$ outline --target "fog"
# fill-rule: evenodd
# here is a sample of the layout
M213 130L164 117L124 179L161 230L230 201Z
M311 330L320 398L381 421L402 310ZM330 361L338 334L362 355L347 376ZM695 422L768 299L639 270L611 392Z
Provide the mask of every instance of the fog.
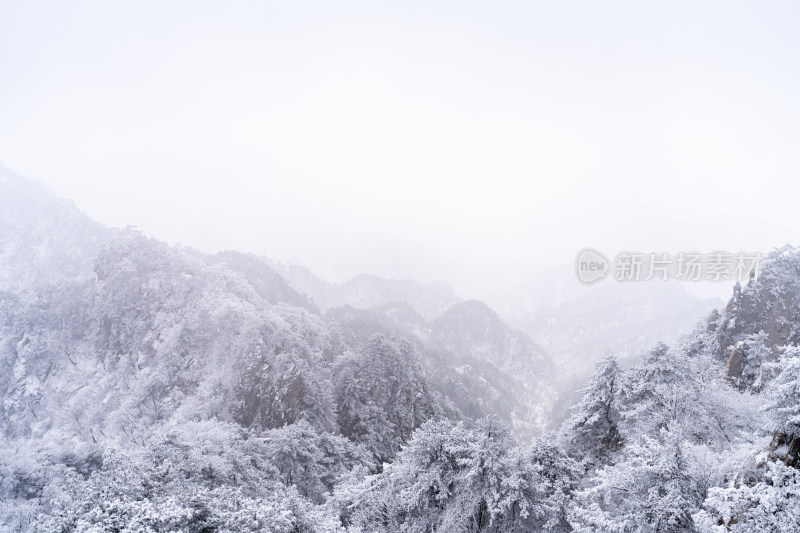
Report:
M0 2L0 531L290 532L295 533L396 531L768 533L800 531L800 223L795 202L800 195L800 2L496 2L48 1Z
M328 280L342 281L360 272L424 281L447 280L462 297L487 298L536 279L537 272L572 261L578 249L588 245L604 251L761 250L800 241L800 227L792 201L800 191L797 148L800 144L798 4L788 3L692 2L663 4L613 3L404 3L393 6L370 3L142 2L124 4L99 2L0 3L0 159L7 168L48 185L105 225L135 225L148 235L210 251L237 249L304 264Z

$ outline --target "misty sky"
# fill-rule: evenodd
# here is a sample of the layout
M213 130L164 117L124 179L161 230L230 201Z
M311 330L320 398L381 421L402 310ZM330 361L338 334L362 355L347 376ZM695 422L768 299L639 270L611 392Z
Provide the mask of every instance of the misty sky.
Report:
M789 242L800 243L800 31L799 2L451 2L346 3L342 2L0 2L0 161L15 172L42 181L100 221L113 226L135 225L150 235L210 251L233 248L301 262L330 279L342 279L364 270L385 276L448 280L463 296L483 296L490 290L530 281L538 269L572 261L577 250L588 245L605 251L764 250Z

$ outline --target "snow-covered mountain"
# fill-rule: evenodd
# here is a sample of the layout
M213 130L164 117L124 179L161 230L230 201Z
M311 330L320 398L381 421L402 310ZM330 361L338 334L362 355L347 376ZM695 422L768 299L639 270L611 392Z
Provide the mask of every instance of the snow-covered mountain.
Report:
M456 338L469 332L466 326L445 327L447 319L429 322L409 307L416 304L429 312L454 296L410 282L394 282L363 276L344 286L342 294L368 295L357 299L366 308L358 319L344 308L333 308L324 315L308 297L294 289L264 259L232 251L210 255L148 239L134 229L113 230L102 227L46 190L14 175L1 181L3 202L9 206L2 219L3 265L0 377L0 427L8 438L44 438L55 434L96 442L143 441L158 425L174 420L214 418L261 431L305 420L321 431L351 431L360 424L359 439L373 443L375 457L389 459L416 426L445 409L451 418L471 418L497 412L528 437L543 429L548 417L547 399L552 369L546 355L538 349L532 359L516 353L505 337L530 348L531 342L509 334L490 310L497 329L480 352L442 340L447 333ZM379 357L386 357L380 383L393 383L379 413L395 424L379 445L374 442L378 429L364 422L342 421L346 409L359 411L357 401L372 405L377 389L362 391L358 401L342 380L364 381ZM410 387L414 394L400 398L392 387ZM525 367L525 383L513 372ZM411 301L400 304L378 304L405 298ZM350 374L362 364L366 375ZM402 364L388 363L401 354ZM414 411L407 421L403 409Z
M723 301L712 298L699 298L690 294L679 281L606 282L589 286L580 284L576 278L572 264L546 271L532 283L515 291L493 304L509 322L537 340L559 366L568 372L581 368L589 368L610 350L621 360L635 357L659 341L671 344L692 331L698 322L705 320L713 309L722 305Z
M324 311L333 308L347 305L359 309L376 309L389 304L402 302L411 305L419 314L428 319L435 318L460 300L455 294L450 286L443 282L425 285L413 280L404 280L384 279L371 274L361 274L342 284L331 283L317 277L302 265L288 264L278 261L269 262L282 275L293 288L305 294Z
M60 199L38 183L22 178L0 165L0 290L21 290L45 280L53 282L81 279L91 273L92 261L98 249L109 237L109 230L92 220L68 201Z
M693 331L699 322L705 321L713 309L723 302L713 298L699 298L688 293L680 282L649 281L629 282L607 281L597 285L588 286L578 283L571 264L543 272L535 281L518 289L495 302L495 306L516 327L538 342L552 359L558 376L557 397L553 399L552 422L558 425L568 414L568 409L580 399L579 390L590 376L593 366L609 352L613 353L624 367L630 365L634 359L659 342L674 344Z
M260 257L233 252L211 255L149 239L134 229L106 229L36 185L5 172L0 180L2 276L0 280L0 531L354 532L376 531L571 532L788 532L800 529L800 250L788 247L767 256L761 276L735 288L730 302L672 345L656 342L625 366L611 353L600 358L566 419L554 431L542 433L557 405L557 365L542 346L480 301L458 301L446 291L364 277L340 298L324 304ZM680 317L660 308L684 305L667 294L650 303L638 293L613 298L597 295L568 302L528 323L557 349L558 338L593 359L588 340L612 337L622 347L672 333Z
M407 303L388 304L378 309L368 310L345 306L329 310L325 315L331 323L337 324L350 345L361 345L377 332L386 335L398 335L414 343L420 356L420 362L432 378L429 384L443 399L442 406L446 413L454 413L456 418L477 418L489 415L497 416L513 429L519 438L527 440L542 432L549 425L553 400L556 396L554 368L547 354L527 336L502 322L494 311L481 302L467 301L455 305L431 322L420 315Z

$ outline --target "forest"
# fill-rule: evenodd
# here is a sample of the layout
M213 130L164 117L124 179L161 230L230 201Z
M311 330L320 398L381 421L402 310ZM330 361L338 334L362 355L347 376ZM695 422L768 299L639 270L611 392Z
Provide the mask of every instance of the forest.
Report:
M321 311L313 297L292 287L266 259L238 252L208 254L150 239L134 228L107 229L37 184L7 173L0 177L0 530L12 532L571 532L785 532L800 531L800 250L788 246L767 255L761 274L734 288L730 301L673 346L658 343L624 366L611 352L598 362L565 420L553 423L556 373L549 355L531 338L506 324L487 304L471 301L413 307L420 297L364 309L345 305Z

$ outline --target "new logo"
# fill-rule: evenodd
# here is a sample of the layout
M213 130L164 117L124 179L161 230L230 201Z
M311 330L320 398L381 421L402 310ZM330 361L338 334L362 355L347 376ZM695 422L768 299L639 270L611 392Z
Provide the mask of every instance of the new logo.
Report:
M592 284L602 280L607 276L610 264L606 256L597 250L590 248L584 248L577 254L575 266L576 268L576 274L580 282L587 284Z

